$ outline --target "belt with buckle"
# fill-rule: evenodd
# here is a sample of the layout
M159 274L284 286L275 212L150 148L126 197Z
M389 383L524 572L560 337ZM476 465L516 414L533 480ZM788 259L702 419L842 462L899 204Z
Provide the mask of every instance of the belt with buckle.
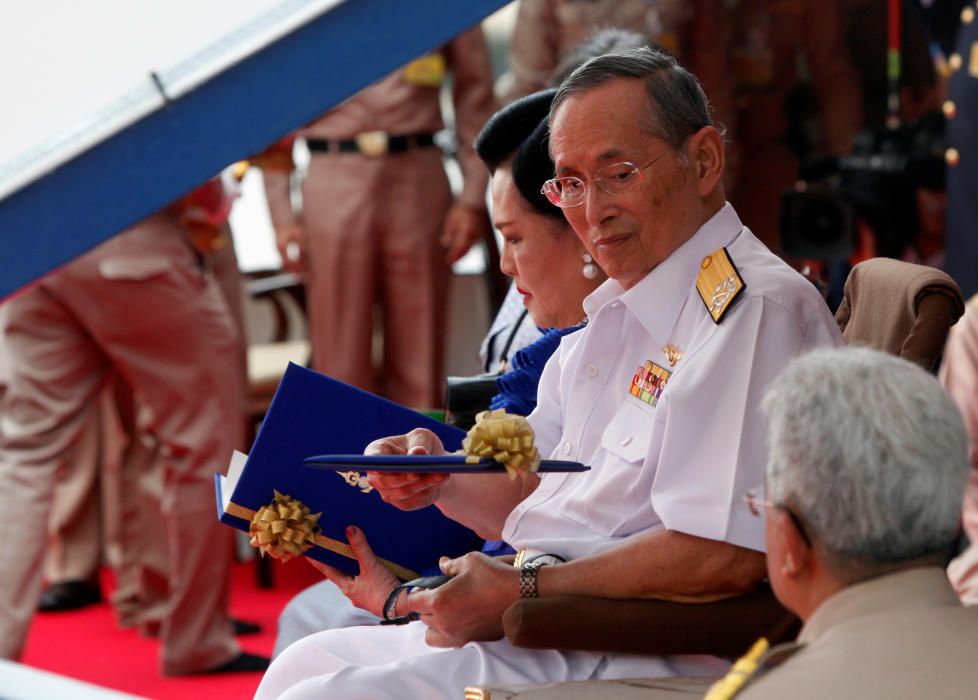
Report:
M404 152L412 148L421 148L434 146L434 135L430 133L391 135L383 131L360 132L353 139L342 139L336 140L312 138L306 140L309 150L314 153L359 153L365 156L374 157L392 153Z

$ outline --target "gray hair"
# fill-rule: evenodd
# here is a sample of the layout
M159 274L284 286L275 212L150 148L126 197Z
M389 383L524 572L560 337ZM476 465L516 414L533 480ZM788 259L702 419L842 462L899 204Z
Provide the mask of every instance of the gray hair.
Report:
M960 413L936 379L914 364L874 350L852 348L816 351L792 362L770 387L761 405L769 420L768 498L796 513L817 546L827 554L827 563L836 571L874 569L947 552L957 533L964 487L970 465L967 436Z
M635 78L644 80L649 106L649 119L642 127L653 135L664 140L677 151L682 152L689 136L706 126L714 126L707 98L699 82L694 75L679 65L673 56L648 46L598 56L586 62L567 77L559 87L551 107L551 121L561 104L571 96L599 86L617 78Z

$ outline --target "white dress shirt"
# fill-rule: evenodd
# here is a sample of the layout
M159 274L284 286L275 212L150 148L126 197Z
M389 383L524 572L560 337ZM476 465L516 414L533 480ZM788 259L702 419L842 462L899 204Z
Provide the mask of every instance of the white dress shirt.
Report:
M834 319L813 285L775 256L744 227L729 203L680 248L627 292L615 280L608 280L584 301L589 323L583 331L568 336L545 368L538 391L538 407L529 417L540 453L590 464L590 472L543 475L539 487L508 517L502 536L510 543L575 559L607 548L623 538L663 528L765 551L763 521L752 516L741 500L746 491L762 484L766 459L765 422L758 405L767 385L792 358L819 347L843 343ZM702 259L724 246L747 286L717 325L694 287ZM672 373L654 407L629 393L633 375L649 360ZM666 345L674 345L683 356L672 366L665 351Z

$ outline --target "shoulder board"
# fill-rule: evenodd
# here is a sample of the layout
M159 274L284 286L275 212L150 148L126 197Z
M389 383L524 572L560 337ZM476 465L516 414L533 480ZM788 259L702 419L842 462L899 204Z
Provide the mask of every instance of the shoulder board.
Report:
M700 266L700 270L696 280L696 288L708 311L715 323L719 324L730 307L746 287L746 283L741 276L725 248L720 248L702 259Z

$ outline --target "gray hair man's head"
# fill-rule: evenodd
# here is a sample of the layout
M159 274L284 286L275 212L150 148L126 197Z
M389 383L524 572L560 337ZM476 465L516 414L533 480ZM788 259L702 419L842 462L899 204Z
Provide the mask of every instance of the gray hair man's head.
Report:
M819 350L793 361L770 387L761 405L769 420L768 498L796 514L835 575L859 577L909 561L945 555L957 535L964 486L970 466L967 437L960 413L938 381L916 365L873 349Z
M674 56L648 46L605 54L593 58L572 72L560 85L551 107L551 118L568 98L619 78L636 78L644 81L649 105L649 115L642 127L653 135L664 140L676 151L681 152L690 136L706 126L713 126L708 100L699 82L694 75L679 65Z

